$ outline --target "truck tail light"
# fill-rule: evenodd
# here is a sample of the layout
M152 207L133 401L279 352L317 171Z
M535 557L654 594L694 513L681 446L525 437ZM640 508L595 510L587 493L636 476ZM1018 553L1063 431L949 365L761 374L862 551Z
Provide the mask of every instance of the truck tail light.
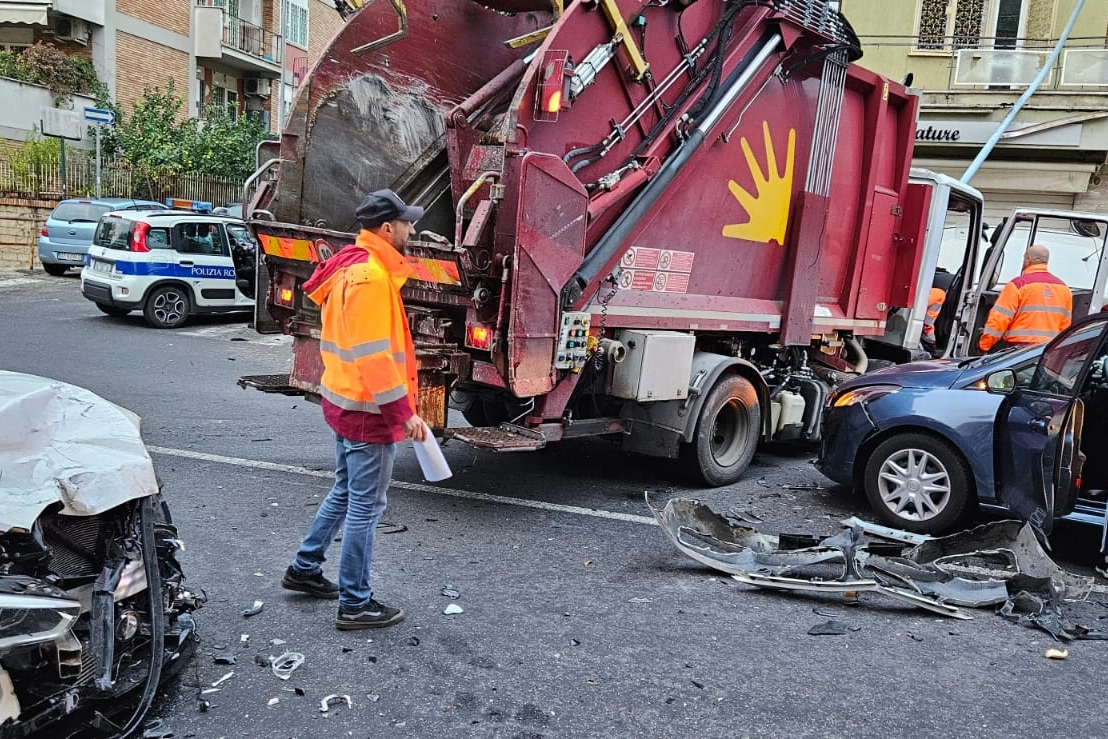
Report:
M557 120L561 110L568 108L569 100L565 90L569 80L566 74L568 59L568 50L551 50L546 52L542 66L537 77L538 85L535 98L534 120L539 121L552 122Z
M275 305L291 309L295 309L295 275L287 273L281 273L275 275L272 287L272 300Z
M493 332L488 326L482 325L467 325L465 336L465 344L469 347L482 350L489 350L491 346Z
M150 250L147 244L147 234L150 228L148 223L140 222L135 225L132 235L131 244L131 252L148 252Z

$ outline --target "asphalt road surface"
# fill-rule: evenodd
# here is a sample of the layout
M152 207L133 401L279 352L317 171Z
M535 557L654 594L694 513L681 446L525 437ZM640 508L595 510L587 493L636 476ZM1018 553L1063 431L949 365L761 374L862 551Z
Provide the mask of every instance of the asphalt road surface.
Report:
M318 408L299 399L238 388L239 375L287 372L290 351L284 338L255 335L243 317L199 319L174 332L147 328L138 315L108 319L81 296L77 277L51 278L38 271L0 273L0 368L45 375L83 386L143 416L143 433L186 547L182 560L190 582L210 597L197 616L202 638L195 660L151 712L179 737L669 737L1108 736L1101 683L1108 642L1071 643L1068 660L1047 660L1043 651L1058 645L1047 634L1009 623L986 608L959 622L870 596L855 605L837 597L789 595L747 588L677 552L654 523L644 501L689 495L760 520L763 531L831 534L844 516L870 517L863 499L833 486L811 466L812 450L760 450L744 480L716 491L689 487L669 462L629 456L603 440L569 441L532 454L498 455L451 444L444 449L456 475L443 483L423 483L410 445L401 447L374 566L375 596L408 612L405 623L380 631L338 632L332 622L337 606L282 591L278 582L331 479L332 441ZM1054 538L1062 565L1088 575L1100 532L1064 526ZM1108 596L1102 587L1072 612L1085 626L1108 629ZM304 663L285 681L273 675L268 659L288 651L304 654ZM811 626L834 619L850 627L840 636L809 636ZM351 699L322 712L320 701L333 693ZM265 604L258 616L241 616L258 599ZM444 585L457 588L457 600L442 595ZM215 664L216 656L234 657L234 665ZM327 572L335 577L337 544ZM444 615L452 602L464 612Z

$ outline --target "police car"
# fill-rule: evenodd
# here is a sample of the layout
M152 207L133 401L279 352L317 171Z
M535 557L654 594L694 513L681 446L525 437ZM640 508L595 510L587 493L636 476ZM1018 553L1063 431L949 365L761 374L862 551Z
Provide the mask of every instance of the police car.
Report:
M241 220L211 213L211 204L192 202L190 211L176 210L133 212L116 211L103 215L98 222L81 276L82 293L107 315L118 317L140 309L148 324L157 328L175 328L184 324L191 315L206 313L246 312L253 310L254 279L256 242ZM178 201L169 200L166 205L177 205Z

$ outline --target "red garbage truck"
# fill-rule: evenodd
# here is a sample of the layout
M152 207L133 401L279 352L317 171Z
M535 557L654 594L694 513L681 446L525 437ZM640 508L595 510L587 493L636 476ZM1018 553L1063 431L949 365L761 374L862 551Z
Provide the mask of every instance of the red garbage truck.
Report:
M917 345L930 278L920 273L927 230L948 211L962 214L971 249L980 233L980 194L941 176L910 170L918 100L906 87L859 66L859 41L833 1L579 0L431 0L409 4L381 0L354 11L303 83L283 129L250 182L249 222L260 242L256 329L293 336L291 375L243 378L247 386L319 396L319 312L300 288L317 264L353 240L355 207L366 193L387 186L427 211L407 252L417 274L403 289L420 367L419 413L444 435L490 449L519 452L573 436L613 436L629 451L679 460L706 485L725 485L740 478L760 440L818 440L821 410L832 386L868 367L866 337L882 337L891 315L899 316L894 349ZM448 427L450 406L460 409L470 426Z

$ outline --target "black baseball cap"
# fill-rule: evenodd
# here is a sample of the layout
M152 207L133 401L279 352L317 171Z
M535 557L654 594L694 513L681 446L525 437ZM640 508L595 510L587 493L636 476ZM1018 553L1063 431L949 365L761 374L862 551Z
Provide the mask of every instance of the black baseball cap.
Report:
M399 220L415 222L424 215L424 208L417 206L409 206L394 192L390 189L382 189L367 195L355 212L356 219L364 228L375 228L388 221Z

